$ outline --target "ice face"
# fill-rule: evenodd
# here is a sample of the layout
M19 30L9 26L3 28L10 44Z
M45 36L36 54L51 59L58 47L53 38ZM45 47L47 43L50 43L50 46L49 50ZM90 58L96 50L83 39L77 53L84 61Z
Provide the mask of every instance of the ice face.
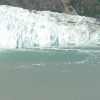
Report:
M86 45L95 45L100 44L100 22L93 18L91 18L83 16L84 17L74 15L70 15L58 13L55 12L55 13L48 11L30 11L20 8L8 6L0 6L0 48L21 48L25 47L25 48L29 47L31 48L35 47L39 47L62 46L75 45L79 46Z

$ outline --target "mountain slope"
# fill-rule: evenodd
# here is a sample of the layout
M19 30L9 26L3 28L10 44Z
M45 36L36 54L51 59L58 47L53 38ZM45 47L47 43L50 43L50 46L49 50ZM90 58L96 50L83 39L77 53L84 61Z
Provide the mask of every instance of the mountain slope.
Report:
M34 10L45 11L50 11L64 13L68 14L77 15L87 16L100 18L100 0L0 0L0 5L8 5L12 6L19 7L30 10Z
M59 0L0 0L0 4L3 5L9 5L19 7L21 7L25 9L33 10L37 10L41 11L45 10L48 11L46 10L53 11L62 12L64 9L64 7L61 1Z
M67 4L73 6L75 10L76 10L78 14L84 16L95 17L100 18L100 0L65 0L70 2Z

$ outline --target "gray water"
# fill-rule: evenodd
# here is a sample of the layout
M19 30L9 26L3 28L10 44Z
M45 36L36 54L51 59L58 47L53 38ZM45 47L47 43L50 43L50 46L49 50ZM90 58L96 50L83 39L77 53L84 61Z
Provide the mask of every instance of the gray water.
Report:
M74 48L68 49L70 48L56 49L58 48L52 49L42 49L36 48L36 49L29 50L31 49L17 50L1 50L0 53L0 100L99 100L100 98L100 53L99 48Z

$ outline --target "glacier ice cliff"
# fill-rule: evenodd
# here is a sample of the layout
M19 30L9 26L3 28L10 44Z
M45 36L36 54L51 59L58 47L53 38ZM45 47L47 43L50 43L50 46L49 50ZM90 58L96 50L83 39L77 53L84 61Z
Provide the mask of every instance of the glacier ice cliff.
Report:
M44 47L49 47L53 46L62 47L66 47L70 45L82 46L95 45L99 45L100 43L100 21L94 18L91 18L83 16L73 15L69 15L62 13L55 13L48 11L38 11L34 10L30 11L20 8L8 6L2 5L4 6L0 6L0 48L23 48Z

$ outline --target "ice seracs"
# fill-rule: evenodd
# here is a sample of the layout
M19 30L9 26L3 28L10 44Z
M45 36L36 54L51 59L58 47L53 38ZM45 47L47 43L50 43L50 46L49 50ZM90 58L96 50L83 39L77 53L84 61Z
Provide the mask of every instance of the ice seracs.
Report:
M84 45L99 45L100 43L100 22L96 19L83 16L83 17L75 15L69 15L62 13L55 13L48 11L30 11L20 8L8 6L3 5L5 6L0 6L0 48L28 48L39 47L62 46L75 45L79 46Z

